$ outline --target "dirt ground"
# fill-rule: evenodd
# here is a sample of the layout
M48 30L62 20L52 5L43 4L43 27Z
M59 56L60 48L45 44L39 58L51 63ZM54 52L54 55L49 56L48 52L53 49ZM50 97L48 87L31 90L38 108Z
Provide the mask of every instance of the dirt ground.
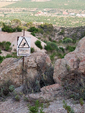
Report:
M8 5L15 3L16 2L0 2L0 8L1 8Z
M10 98L8 99L4 102L0 102L0 113L29 113L29 110L27 104L28 106L28 102L27 102L22 99L18 102L13 100L13 99ZM67 113L67 112L63 107L63 99L60 99L59 97L55 100L52 101L52 103L51 101L47 107L45 105L44 109L44 112L47 113ZM81 107L80 104L72 104L74 103L70 100L65 100L67 104L68 105L72 106L70 107L74 109L75 113L81 113L85 113L85 112L84 112L83 112ZM85 108L85 105L84 103L84 107ZM84 109L84 111L85 111L85 109Z

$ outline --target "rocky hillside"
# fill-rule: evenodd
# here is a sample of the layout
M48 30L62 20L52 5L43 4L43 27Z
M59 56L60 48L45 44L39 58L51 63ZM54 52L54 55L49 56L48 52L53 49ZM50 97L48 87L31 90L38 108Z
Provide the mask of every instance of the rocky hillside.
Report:
M53 41L57 41L61 40L66 37L69 38L71 38L75 40L78 40L85 36L85 26L77 27L72 27L74 28L69 27L65 28L66 27L61 27L53 26L50 24L46 24L38 26L40 29L40 35L39 33L35 35L37 36L37 37L43 40L47 40L48 42L48 40Z
M22 113L22 111L25 113L29 112L28 111L28 107L27 109L26 104L28 103L32 106L33 106L35 101L38 100L42 103L44 103L44 113L67 113L67 109L63 106L63 102L64 98L65 100L71 107L70 108L70 112L72 109L73 112L73 109L75 113L80 113L85 110L83 107L85 106L85 102L81 101L83 102L83 105L81 105L82 103L78 104L74 104L74 102L80 103L80 98L81 98L85 100L85 56L85 37L79 41L79 42L76 48L73 52L68 53L63 59L57 59L54 65L54 71L53 68L52 68L50 59L47 54L41 52L33 53L30 57L26 57L25 60L25 65L26 66L22 67L22 60L20 59L9 58L4 60L0 65L0 83L4 84L3 85L2 88L0 85L0 99L4 98L3 94L7 94L7 81L10 80L12 81L12 85L16 86L21 86L21 87L16 88L14 92L17 92L15 93L9 93L11 94L11 98L4 102L0 102L0 112L7 113L17 112L18 113ZM18 96L20 100L17 102L15 102L15 96ZM26 93L32 93L23 96L23 92ZM27 103L22 100L25 100L26 98ZM7 105L8 103L8 107L6 110ZM35 92L40 92L38 93L33 93ZM72 98L68 100L67 98ZM18 107L16 106L21 105ZM22 87L21 85L23 83ZM54 83L55 80L55 85ZM76 100L78 101L73 101ZM2 89L3 87L3 91Z
M64 38L65 37L71 38L76 40L79 39L80 39L85 36L85 26L81 26L81 27L67 28L61 27L59 28L55 27L56 31L55 36L55 40L59 40Z

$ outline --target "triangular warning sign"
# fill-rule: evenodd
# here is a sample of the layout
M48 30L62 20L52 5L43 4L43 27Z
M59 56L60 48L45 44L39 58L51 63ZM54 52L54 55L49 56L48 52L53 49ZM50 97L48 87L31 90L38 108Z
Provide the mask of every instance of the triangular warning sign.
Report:
M20 43L18 47L19 48L30 48L30 47L26 39L25 38L24 36Z

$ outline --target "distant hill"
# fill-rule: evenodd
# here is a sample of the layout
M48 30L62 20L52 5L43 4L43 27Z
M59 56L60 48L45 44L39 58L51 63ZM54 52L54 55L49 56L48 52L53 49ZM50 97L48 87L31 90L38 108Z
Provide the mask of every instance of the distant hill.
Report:
M51 1L49 0L31 0L33 3L33 1L38 2L42 2Z
M81 10L85 10L85 0L54 0L48 1L46 0L46 2L40 2L41 1L44 1L42 0L33 0L33 1L29 0L22 0L18 2L11 5L6 6L6 7L13 8L50 8L65 9L74 9ZM39 1L38 3L34 1Z
M22 0L0 0L0 2L13 2L20 1Z

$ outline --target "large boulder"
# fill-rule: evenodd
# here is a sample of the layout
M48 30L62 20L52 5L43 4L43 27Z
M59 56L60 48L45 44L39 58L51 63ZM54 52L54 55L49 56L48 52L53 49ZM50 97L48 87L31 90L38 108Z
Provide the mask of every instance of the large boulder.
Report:
M8 58L3 61L0 65L0 84L2 84L9 80L11 80L15 86L20 86L22 83L22 81L24 85L25 82L30 82L27 84L31 84L33 88L36 84L42 85L39 87L43 87L41 86L45 85L42 80L42 79L47 80L48 78L48 82L46 83L51 84L51 79L50 75L54 76L53 75L53 68L51 66L51 61L47 54L46 54L43 52L37 52L32 54L28 57L25 57L24 60L24 66L23 68L22 62L22 58L18 59L14 58ZM45 76L46 75L48 76Z
M74 75L71 73L79 73L80 75L81 77L81 75L85 76L85 37L81 39L78 44L75 50L75 51L69 53L62 59L58 59L55 63L54 69L54 73L53 77L55 82L61 84L63 79L64 78L68 76L69 74L72 75L70 74Z

